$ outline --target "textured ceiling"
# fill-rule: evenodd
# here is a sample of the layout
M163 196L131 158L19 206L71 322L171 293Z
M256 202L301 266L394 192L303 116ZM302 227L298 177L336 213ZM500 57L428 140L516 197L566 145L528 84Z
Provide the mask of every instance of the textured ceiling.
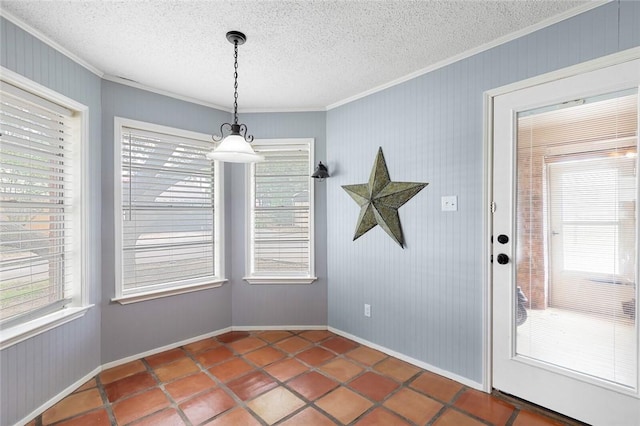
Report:
M224 37L228 30L241 30L247 35L247 43L239 48L239 110L277 110L322 109L403 77L589 2L524 0L504 1L259 1L9 1L1 0L2 9L40 32L48 38L107 75L123 77L149 87L229 108L233 97L233 48Z

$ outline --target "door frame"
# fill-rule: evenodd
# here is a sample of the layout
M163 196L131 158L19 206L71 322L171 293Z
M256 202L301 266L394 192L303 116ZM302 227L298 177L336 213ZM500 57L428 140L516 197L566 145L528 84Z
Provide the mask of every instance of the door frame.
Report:
M483 284L483 339L483 372L482 383L483 391L491 393L493 389L493 356L492 352L493 342L492 328L493 314L493 282L491 262L492 243L491 238L493 231L492 227L493 195L493 119L493 106L495 97L511 92L561 79L574 76L630 61L640 59L640 46L585 62L485 91L483 95L483 136L483 162L482 229L484 241L481 257Z

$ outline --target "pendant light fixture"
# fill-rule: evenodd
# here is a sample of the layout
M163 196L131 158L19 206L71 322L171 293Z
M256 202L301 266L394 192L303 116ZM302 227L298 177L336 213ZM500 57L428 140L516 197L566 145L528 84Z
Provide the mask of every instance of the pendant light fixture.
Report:
M234 45L234 117L233 124L229 123L222 124L220 128L220 135L213 135L212 139L216 142L222 141L219 146L207 154L206 157L211 160L240 163L248 163L264 161L264 157L255 153L250 144L254 138L252 135L247 135L247 126L244 124L238 124L238 59L238 46L246 43L246 35L238 31L229 31L226 35L227 40ZM230 133L223 138L225 129L229 129Z

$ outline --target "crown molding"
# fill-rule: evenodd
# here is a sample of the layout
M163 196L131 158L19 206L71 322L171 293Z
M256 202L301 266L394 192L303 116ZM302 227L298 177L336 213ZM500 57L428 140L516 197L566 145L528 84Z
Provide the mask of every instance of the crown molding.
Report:
M128 79L108 74L105 74L101 77L105 80L120 84L165 96L179 100L211 108L230 113L234 112L231 108L218 105L195 98L156 88Z
M69 58L89 71L101 78L104 76L104 72L94 66L88 62L76 55L41 32L0 7L0 15L7 20L41 41Z
M325 106L301 108L252 108L240 109L239 113L276 113L299 112L322 112L331 110L416 78L423 75L514 40L611 2L617 0L594 0L522 29L506 35L490 42L466 51L399 78L352 96L346 98ZM234 111L230 108L201 100L148 86L134 81L111 75L105 73L71 52L39 31L8 12L0 8L0 15L14 24L51 47L57 50L88 70L103 79L165 96L231 113Z
M331 104L326 107L327 111L341 106L411 80L428 73L447 66L480 53L522 37L580 14L617 0L594 0L590 2L559 14L517 31L511 33L479 46L435 63L427 67L402 77Z
M149 92L169 97L191 103L200 105L230 113L234 113L232 108L212 103L195 98L156 88L126 78L105 74L101 77L105 80L135 88ZM276 113L299 112L323 112L327 110L323 107L312 108L286 108L282 109L274 108L239 108L238 113Z
M319 106L317 107L311 107L289 108L253 108L239 109L239 113L288 113L311 112L326 112L328 108Z

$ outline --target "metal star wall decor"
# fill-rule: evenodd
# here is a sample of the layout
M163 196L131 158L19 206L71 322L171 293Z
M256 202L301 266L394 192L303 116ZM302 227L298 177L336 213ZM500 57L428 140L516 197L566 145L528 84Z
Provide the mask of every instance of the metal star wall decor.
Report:
M403 205L425 187L429 183L401 182L391 182L382 150L380 146L367 184L342 185L342 187L358 204L361 208L355 233L353 240L355 240L379 224L391 238L404 248L404 240L398 210Z

